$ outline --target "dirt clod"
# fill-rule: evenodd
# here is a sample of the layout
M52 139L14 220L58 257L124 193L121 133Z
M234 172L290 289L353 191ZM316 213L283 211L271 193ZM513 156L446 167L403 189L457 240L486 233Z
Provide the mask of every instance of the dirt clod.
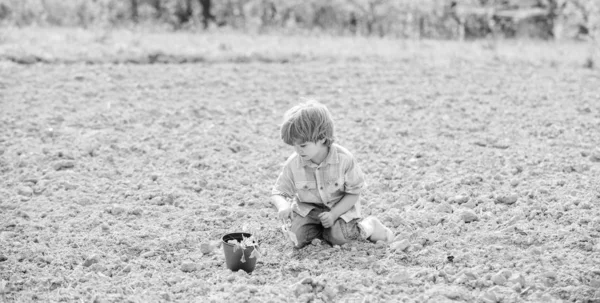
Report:
M296 283L298 284L294 284L292 288L295 295L297 297L302 296L300 295L311 293L313 290L312 286L310 284Z
M518 199L518 195L516 194L512 194L508 195L501 195L496 198L496 202L499 203L510 205L516 203Z
M63 161L58 161L53 164L53 168L57 171L74 168L75 166L75 162L71 160L61 160Z
M209 243L201 243L200 246L200 252L203 254L207 255L212 253L214 249L214 246Z
M502 274L500 273L496 273L498 274L495 274L491 277L491 281L496 285L504 285L507 281L506 277Z
M119 205L113 205L112 209L111 210L111 214L115 215L119 215L125 212L126 211L124 207Z
M25 186L20 186L17 191L19 195L26 196L32 196L33 194L33 189L31 187Z
M94 264L98 263L100 258L98 255L91 255L84 261L82 265L85 267L89 267Z
M183 263L182 264L180 269L182 269L180 270L187 273L196 271L197 267L195 263L191 262L185 262Z
M403 251L407 249L410 245L410 241L407 239L403 239L403 240L395 242L394 241L391 245L390 243L390 248L393 250L399 251Z
M435 209L435 211L439 213L452 213L453 211L452 206L446 202L441 202Z
M453 203L462 204L467 202L468 200L469 202L469 197L465 195L456 195L458 196L454 196L451 200Z
M464 210L460 213L460 217L463 222L468 223L479 220L478 219L478 217L473 211L469 210Z
M599 115L576 115L576 107L597 107L583 104L599 93L596 79L575 68L554 68L525 66L507 57L488 62L423 57L409 48L404 60L384 61L378 57L358 56L356 61L320 61L297 64L240 64L130 65L40 64L25 66L0 61L0 90L10 106L3 109L0 130L0 252L7 260L0 262L0 280L9 280L12 287L7 301L91 302L96 295L108 302L143 301L289 301L336 302L451 301L481 301L489 293L487 302L584 302L596 293L596 256L600 253L597 188L600 166L593 154L600 142L595 133ZM364 171L367 184L360 201L364 215L375 215L399 236L391 243L360 241L334 249L327 245L309 245L294 251L267 197L292 149L280 140L281 117L298 96L309 93L329 106L338 126L339 143L350 150ZM244 231L244 225L261 239L264 251L251 276L242 271L229 276L223 252L201 244L221 243L225 233ZM329 283L291 287L306 277ZM190 39L222 39L208 32ZM109 33L104 46L120 39L115 33ZM510 138L506 150L493 143ZM557 278L542 277L544 271L555 271ZM186 33L169 33L169 42ZM555 128L564 129L564 135L554 136ZM64 43L65 52L78 43ZM338 182L323 174L326 184ZM74 75L84 75L85 81L73 80ZM20 193L21 186L34 190ZM144 43L124 50L146 47ZM438 41L428 41L436 50ZM469 144L481 138L482 145ZM315 56L326 50L319 47Z

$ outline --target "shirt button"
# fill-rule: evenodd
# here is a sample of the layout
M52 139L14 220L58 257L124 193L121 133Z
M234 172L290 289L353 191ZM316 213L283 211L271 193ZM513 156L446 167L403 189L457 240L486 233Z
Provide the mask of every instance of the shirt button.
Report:
M320 187L321 190L323 190L323 187Z

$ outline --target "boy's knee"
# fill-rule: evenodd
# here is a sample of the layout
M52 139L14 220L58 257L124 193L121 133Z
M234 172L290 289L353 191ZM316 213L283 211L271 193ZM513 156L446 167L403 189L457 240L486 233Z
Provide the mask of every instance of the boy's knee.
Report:
M327 239L326 240L331 243L329 244L336 245L342 245L349 242L349 241L346 237L342 229L339 224L335 224L335 225L331 227L327 233L328 235Z
M294 246L297 248L301 248L311 243L312 240L320 236L320 232L318 229L311 226L303 225L304 226L300 226L297 228L293 228L292 231L296 236L297 244Z

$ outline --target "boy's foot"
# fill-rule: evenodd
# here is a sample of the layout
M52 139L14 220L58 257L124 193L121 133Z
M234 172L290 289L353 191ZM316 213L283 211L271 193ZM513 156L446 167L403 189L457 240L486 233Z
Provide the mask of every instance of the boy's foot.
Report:
M389 243L393 242L394 236L392 231L388 228L383 225L377 218L373 216L369 216L358 223L361 233L362 237L369 240L373 242L382 241Z

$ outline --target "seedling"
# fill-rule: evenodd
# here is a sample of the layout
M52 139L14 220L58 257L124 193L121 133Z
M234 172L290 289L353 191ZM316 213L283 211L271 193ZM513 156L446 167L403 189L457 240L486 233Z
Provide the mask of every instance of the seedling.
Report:
M285 237L289 240L296 246L298 246L298 241L295 233L291 231L291 223L287 223L285 221L281 228L282 232L283 232Z
M246 261L245 250L250 247L254 247L249 257L250 258L257 258L263 256L259 249L258 241L254 236L246 237L242 234L242 241L237 240L233 239L226 242L232 245L235 253L240 248L242 251L242 256L240 262L245 263Z

